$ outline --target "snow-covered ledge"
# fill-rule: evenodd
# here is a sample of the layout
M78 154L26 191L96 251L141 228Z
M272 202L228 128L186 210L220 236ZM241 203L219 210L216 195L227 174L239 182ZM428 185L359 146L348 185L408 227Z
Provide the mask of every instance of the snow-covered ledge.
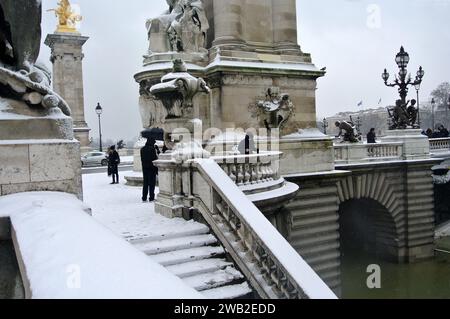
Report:
M33 193L22 193L0 197L0 218L10 218L13 240L20 266L27 298L40 299L192 299L203 298L199 293L185 284L178 278L118 237L87 214L85 205L73 195L53 192L35 192Z
M276 298L291 299L305 298L312 299L337 299L336 296L324 282L294 249L262 213L227 175L219 165L212 159L194 159L191 164L198 170L198 174L192 174L192 196L197 199L194 203L194 207L197 208L243 273L262 299L272 299Z

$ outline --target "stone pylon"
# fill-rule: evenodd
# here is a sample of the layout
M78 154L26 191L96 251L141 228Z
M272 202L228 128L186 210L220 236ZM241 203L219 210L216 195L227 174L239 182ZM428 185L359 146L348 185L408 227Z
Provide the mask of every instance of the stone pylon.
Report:
M81 153L87 153L90 149L90 142L89 135L90 129L85 120L84 95L82 61L84 57L82 48L89 38L76 33L61 33L57 32L46 37L45 44L51 48L51 61L53 65L53 87L55 91L65 99L71 108L74 126L74 133L75 137L80 143L81 149Z

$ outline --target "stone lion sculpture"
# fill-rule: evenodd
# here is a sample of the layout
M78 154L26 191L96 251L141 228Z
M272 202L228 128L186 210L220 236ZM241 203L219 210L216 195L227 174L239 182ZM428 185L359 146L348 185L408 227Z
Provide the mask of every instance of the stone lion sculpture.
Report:
M36 63L40 48L41 30L41 2L33 0L1 0L0 5L0 100L3 106L0 110L0 114L7 112L11 118L14 114L39 117L50 115L55 116L62 112L66 116L70 116L71 112L69 107L65 101L50 88L50 72L44 67Z

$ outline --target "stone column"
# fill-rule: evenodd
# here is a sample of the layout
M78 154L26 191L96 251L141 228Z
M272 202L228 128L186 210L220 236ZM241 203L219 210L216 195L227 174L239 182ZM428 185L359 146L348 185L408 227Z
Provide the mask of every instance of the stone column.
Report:
M230 0L226 1L222 0L212 0L214 7L214 24L215 38L213 42L213 46L242 46L245 44L242 38L242 0Z
M67 101L72 111L75 138L79 140L82 153L89 151L89 135L90 129L85 121L83 76L82 67L82 62L84 55L82 51L82 47L89 38L80 35L76 33L57 33L53 34L49 34L44 43L51 48L51 61L53 65L53 88L61 97Z
M297 31L297 23L296 4L296 0L272 0L272 4L274 36L274 42L275 48L281 51L293 51L297 52L301 49L298 44Z

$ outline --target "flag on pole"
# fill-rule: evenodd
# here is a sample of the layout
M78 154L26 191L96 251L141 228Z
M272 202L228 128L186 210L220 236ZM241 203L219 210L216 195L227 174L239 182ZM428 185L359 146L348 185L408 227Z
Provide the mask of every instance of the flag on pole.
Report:
M382 99L381 97L378 103L379 106L382 102Z
M360 107L364 106L363 105L363 101L360 101L357 106Z

